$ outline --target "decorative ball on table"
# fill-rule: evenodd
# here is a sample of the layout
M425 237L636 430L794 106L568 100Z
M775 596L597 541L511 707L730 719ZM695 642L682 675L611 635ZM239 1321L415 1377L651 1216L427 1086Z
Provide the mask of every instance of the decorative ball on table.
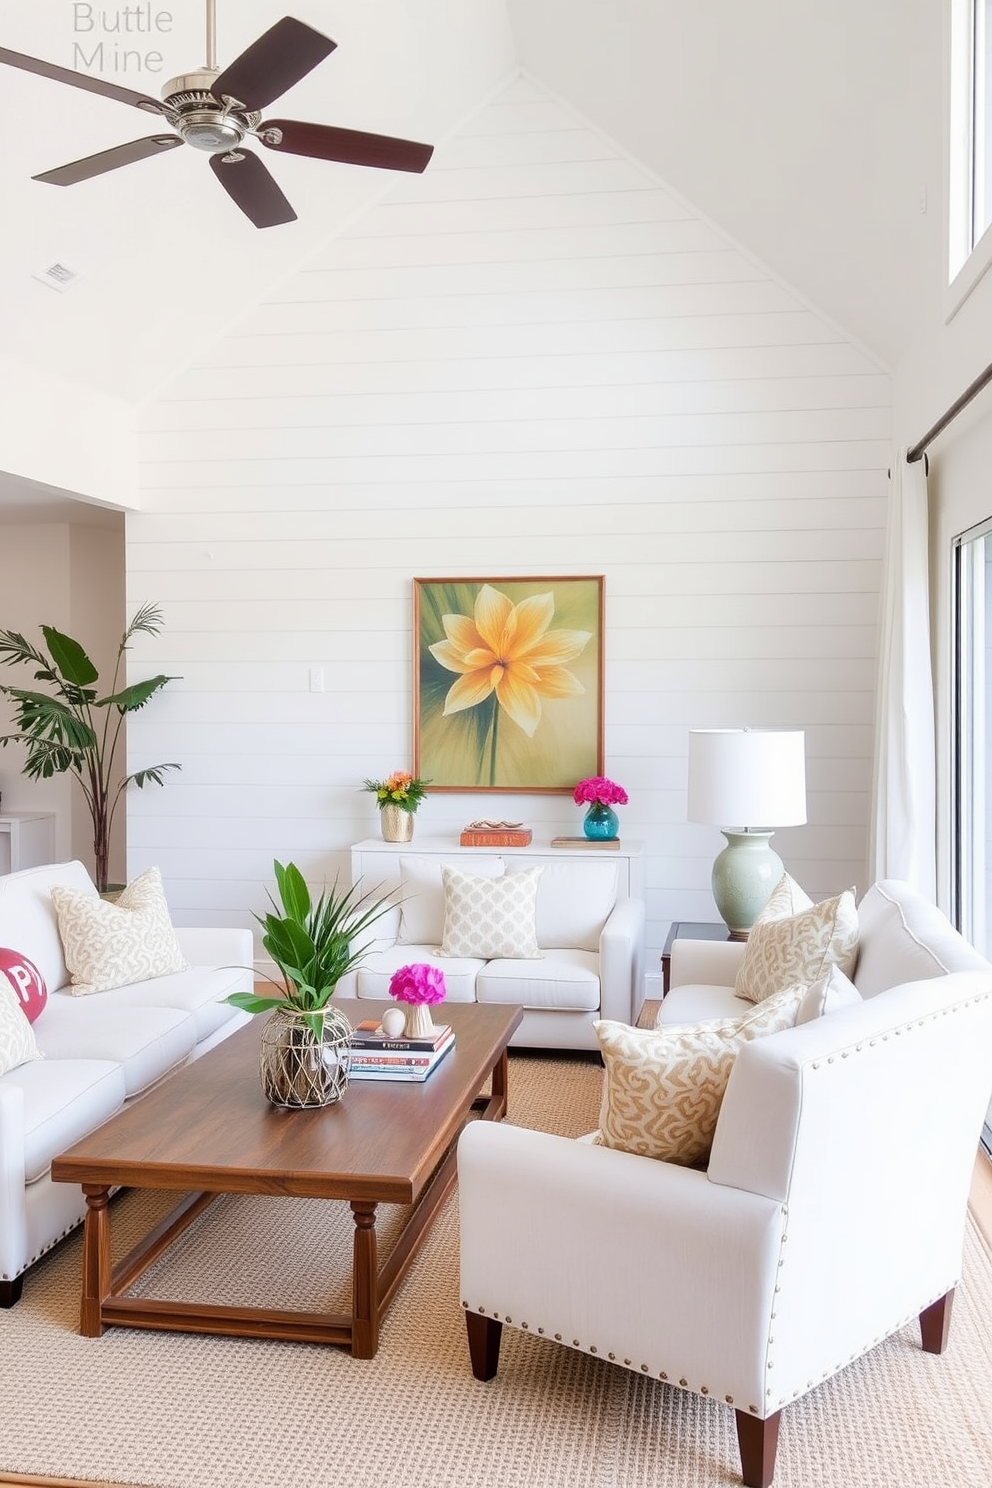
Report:
M446 985L443 971L438 967L424 963L416 963L399 968L390 978L389 994L406 1005L405 1035L410 1038L430 1038L435 1033L430 1006L442 1002L446 995Z
M604 777L590 777L578 782L572 796L576 804L588 804L588 809L583 820L583 830L585 837L596 842L617 839L619 828L619 819L612 806L628 804L628 795L624 788Z

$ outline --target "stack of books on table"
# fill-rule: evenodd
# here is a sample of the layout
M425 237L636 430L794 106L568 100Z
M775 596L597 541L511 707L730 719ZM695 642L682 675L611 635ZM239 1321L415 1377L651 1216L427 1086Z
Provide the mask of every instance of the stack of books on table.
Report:
M419 1082L425 1081L454 1046L454 1030L449 1024L435 1025L433 1038L387 1037L376 1020L367 1020L358 1025L353 1034L350 1073L351 1080L385 1080Z

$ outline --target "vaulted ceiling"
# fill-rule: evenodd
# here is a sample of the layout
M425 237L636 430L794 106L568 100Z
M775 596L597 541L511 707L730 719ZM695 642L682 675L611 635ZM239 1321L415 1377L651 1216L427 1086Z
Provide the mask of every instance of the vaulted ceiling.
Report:
M941 290L943 169L941 8L921 0L836 0L828 7L788 0L709 0L702 6L667 0L298 0L292 13L339 43L336 51L277 102L278 115L438 142L519 69L559 96L702 211L886 364L896 364ZM202 153L183 147L65 189L30 180L36 173L154 131L132 107L8 67L0 67L0 97L7 126L0 144L0 353L137 404L179 371L195 353L394 183L390 173L260 152L299 214L297 223L258 231L219 188ZM154 3L4 7L0 45L157 95L166 80L205 62L205 10L201 0L173 0L172 10ZM217 0L218 63L222 66L283 15L285 0ZM31 276L55 261L79 270L78 280L62 295Z

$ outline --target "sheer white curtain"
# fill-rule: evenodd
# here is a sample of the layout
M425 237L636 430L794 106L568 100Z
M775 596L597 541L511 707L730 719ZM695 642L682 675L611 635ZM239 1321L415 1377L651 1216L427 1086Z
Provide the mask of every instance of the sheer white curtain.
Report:
M887 877L904 879L932 899L936 892L934 702L930 647L928 509L925 459L909 465L901 449L892 466L881 600L872 810L869 846L869 867L872 880Z

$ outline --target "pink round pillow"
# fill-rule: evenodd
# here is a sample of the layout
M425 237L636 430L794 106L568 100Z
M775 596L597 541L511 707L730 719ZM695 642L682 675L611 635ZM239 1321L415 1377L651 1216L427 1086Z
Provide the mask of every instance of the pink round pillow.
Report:
M21 1009L32 1024L43 1011L47 1001L47 987L39 970L25 955L12 949L0 947L0 976L4 977L14 991Z

